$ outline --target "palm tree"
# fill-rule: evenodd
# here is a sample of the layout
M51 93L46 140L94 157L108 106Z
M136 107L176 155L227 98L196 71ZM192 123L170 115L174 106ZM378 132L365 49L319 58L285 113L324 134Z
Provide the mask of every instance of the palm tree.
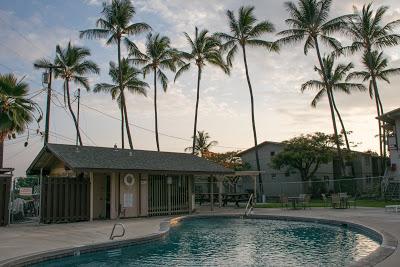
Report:
M168 86L168 79L164 71L169 70L175 72L176 68L175 67L176 55L175 50L171 49L170 44L170 39L165 36L160 36L160 34L155 34L149 33L147 36L146 45L146 49L145 53L141 53L139 50L133 49L129 53L134 57L130 60L135 64L144 66L142 68L143 74L145 77L148 73L153 72L154 90L154 101L155 123L155 134L156 140L157 150L160 151L158 128L157 98L157 78L161 83L162 87L165 93Z
M99 74L100 70L95 62L85 59L91 55L90 50L84 47L74 46L69 41L68 46L64 48L59 45L56 46L56 57L54 61L54 65L62 67L55 69L55 77L64 79L64 94L66 95L68 107L69 110L74 122L77 134L79 143L82 147L82 139L80 134L80 130L78 124L74 111L72 110L70 92L70 82L74 82L75 84L83 86L86 90L90 90L88 77L84 76L91 73L95 74Z
M375 13L375 15L371 3L363 6L361 12L355 9L353 19L349 20L346 26L345 31L352 40L352 44L341 49L341 52L347 54L353 54L358 51L363 51L363 63L372 60L370 63L376 60L378 55L374 50L397 45L400 43L400 35L394 32L395 27L400 25L400 20L391 21L384 25L382 20L388 9L387 5L378 8ZM377 108L377 115L378 117L383 114L383 106L379 94L378 87L375 87L376 82L375 75L371 72L370 74L372 86L370 89L373 89ZM382 156L386 156L385 142L385 130L382 134L382 123L378 120L380 155ZM369 67L365 64L365 68L370 71Z
M99 39L108 38L106 45L117 44L118 52L118 66L121 66L121 40L129 47L137 49L136 45L128 39L128 35L136 35L151 29L149 25L145 23L135 23L129 24L136 12L130 0L113 0L109 5L104 1L102 13L103 17L98 19L96 23L97 28L80 31L80 38L86 37L90 39ZM129 144L131 149L133 149L133 145L127 116L125 98L123 91L122 68L119 68L119 84L121 93L121 104L124 111L125 124L126 126ZM124 149L124 140L121 145Z
M184 34L190 46L191 50L190 52L184 52L180 51L179 56L183 59L187 61L176 73L174 81L176 81L184 72L189 70L194 63L197 67L197 89L194 124L192 150L192 154L195 154L195 150L197 126L198 108L199 102L200 84L203 70L207 63L215 66L223 70L226 74L230 74L229 67L225 63L222 57L221 50L221 44L217 38L209 35L207 30L203 30L199 32L198 28L195 26L195 36L193 40L185 31Z
M122 104L122 96L124 92L120 90L119 81L119 68L114 62L110 62L109 76L111 77L113 84L105 83L100 83L95 85L94 90L95 93L102 92L110 93L113 100L117 100L118 106L120 110L121 114L121 140L123 144L124 138L124 110ZM143 74L139 70L129 65L128 59L122 58L121 63L122 76L123 86L123 90L127 89L129 92L138 94L146 96L147 92L148 84L138 78L138 75Z
M39 123L42 118L42 112L38 104L27 97L28 91L29 91L28 84L20 80L20 81L12 74L0 74L0 168L3 168L3 163L4 141L6 137L10 138L15 138L15 134L22 134L27 128L29 123L35 120Z
M283 37L277 41L277 45L291 44L298 43L305 40L303 51L306 56L308 53L309 49L315 48L320 68L322 70L323 78L323 82L327 91L328 98L331 114L331 116L338 156L341 163L342 169L344 172L344 165L341 151L334 110L331 89L325 71L320 49L320 41L336 50L340 48L342 44L330 35L343 29L346 25L346 20L350 19L351 15L345 15L329 20L329 13L332 1L330 0L299 0L297 5L292 2L286 2L285 6L290 16L285 22L290 28L286 30L279 32L278 35Z
M270 22L266 20L258 22L254 14L254 6L246 7L241 6L238 11L238 16L237 19L233 11L228 10L226 14L229 20L230 34L224 33L217 33L216 36L225 42L223 47L228 51L227 56L227 63L232 67L232 62L239 48L241 48L242 52L246 75L250 96L252 125L257 168L260 172L260 164L259 160L257 136L254 109L254 103L253 90L249 74L246 51L246 47L262 47L270 51L278 51L278 46L273 42L267 41L260 39L260 36L266 33L271 33L275 31L274 25ZM261 173L259 176L260 192L263 193L262 178Z
M348 78L345 82L348 72L354 68L354 65L351 63L347 64L338 64L335 68L334 63L334 56L327 56L322 59L325 73L324 75L322 68L315 67L315 69L318 73L320 77L320 80L312 80L308 81L301 86L301 91L303 92L310 89L317 89L318 91L311 103L311 106L315 108L320 100L329 92L331 97L333 110L332 112L336 113L340 122L342 127L342 131L345 139L347 150L350 151L350 145L347 136L345 127L339 111L336 105L333 92L336 91L343 92L350 95L352 91L355 90L365 91L366 89L364 85L360 83L350 83ZM331 90L327 90L324 81L324 77L327 77L327 82Z
M199 156L203 156L205 154L203 153L209 152L211 148L217 145L219 143L216 141L210 141L210 137L211 138L208 132L202 131L197 131L197 133L196 142L194 147L188 147L184 150L187 151L194 151L194 154Z

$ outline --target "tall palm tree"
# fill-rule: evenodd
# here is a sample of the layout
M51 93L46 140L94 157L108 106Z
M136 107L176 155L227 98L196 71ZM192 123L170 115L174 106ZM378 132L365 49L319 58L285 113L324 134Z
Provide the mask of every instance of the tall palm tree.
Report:
M210 137L211 138L208 132L202 131L197 131L197 133L196 142L194 147L188 147L184 150L187 151L195 151L194 154L199 156L203 156L205 152L209 152L211 148L217 145L219 143L216 141L210 141Z
M171 48L170 43L170 39L165 36L161 36L160 34L156 34L148 33L146 40L146 49L145 53L141 53L140 51L135 49L131 49L130 54L133 58L131 59L134 64L141 65L144 77L151 72L153 73L154 91L154 101L155 123L155 134L156 140L157 150L160 151L158 128L157 97L157 79L161 84L165 93L168 86L168 78L164 72L165 70L169 70L175 72L176 69L175 64L176 58L176 54L175 50Z
M121 141L123 144L124 134L124 110L122 104L122 96L124 92L120 90L119 79L119 68L114 62L110 62L109 76L110 76L113 83L99 83L94 86L94 92L96 93L103 92L110 93L113 100L117 100L118 106L120 110L121 116ZM129 65L128 59L122 58L121 63L122 76L123 86L123 90L127 89L131 93L142 95L146 96L149 85L137 77L142 74L142 72L133 67Z
M355 8L353 19L349 20L345 28L345 31L352 40L352 44L341 49L341 52L347 54L353 54L358 51L362 51L364 55L362 59L365 63L368 56L373 62L376 58L377 54L373 55L373 50L381 50L386 47L394 46L400 44L400 35L394 32L395 28L400 25L400 20L391 21L386 24L383 23L383 18L388 9L387 6L378 7L375 13L372 7L372 3L364 5L361 12ZM375 101L377 108L377 115L378 117L383 114L383 106L379 94L378 87L375 87L376 82L375 77L371 71L370 75L373 86L372 88L374 92ZM384 129L382 132L382 123L378 120L380 155L385 157L386 153L385 143L386 141ZM366 64L365 69L370 69Z
M112 0L111 4L103 3L102 17L97 20L96 24L97 28L80 31L80 38L86 37L90 39L99 39L108 38L106 45L117 44L118 52L118 66L121 66L121 40L129 47L137 49L136 44L128 39L128 35L136 35L147 31L152 28L146 23L130 23L136 12L130 0ZM127 116L125 98L123 91L122 68L119 68L119 84L121 93L121 102L124 112L124 116L130 148L133 149L133 145ZM124 148L124 141L121 146Z
M341 163L343 174L344 172L344 165L341 151L334 110L331 89L326 75L320 49L320 40L324 43L335 50L340 49L341 45L339 41L338 41L330 35L343 29L346 25L346 20L350 19L352 15L345 15L329 20L329 16L332 0L299 0L296 4L292 2L286 2L285 5L290 17L284 21L290 28L286 30L279 32L278 35L283 37L277 41L277 45L281 45L298 43L305 40L303 51L306 56L309 50L313 48L316 50L319 66L322 71L324 84L327 89L328 100L331 112L331 116L338 156L339 160Z
M87 59L91 54L89 49L84 47L75 46L70 43L64 48L59 45L56 46L56 57L53 64L62 67L55 69L55 77L60 78L64 80L64 94L66 95L68 108L73 119L75 126L78 138L79 143L82 147L82 140L79 127L74 111L72 110L70 92L70 82L83 86L86 90L90 91L89 81L86 75L91 74L99 74L100 70L95 62Z
M365 71L356 71L349 74L349 79L357 78L361 78L364 82L367 81L369 82L369 93L371 98L375 98L376 107L378 115L381 115L383 111L378 89L377 80L381 80L390 83L389 77L395 75L400 75L400 68L388 68L389 63L387 58L384 57L383 52L379 52L375 50L364 53L362 59L362 63L364 67Z
M39 123L42 118L42 112L38 104L31 100L33 99L27 97L28 91L29 91L28 84L20 80L20 81L12 74L0 74L0 168L4 167L3 166L4 142L6 138L15 138L15 134L22 134L27 128L29 123L35 120Z
M184 52L180 51L179 56L183 59L187 61L176 73L174 81L176 81L182 74L190 69L192 65L196 65L197 69L197 87L196 100L195 113L193 133L192 154L195 154L195 149L196 139L198 110L200 89L200 84L202 76L202 72L207 63L215 66L223 70L226 74L230 74L229 67L225 63L222 57L221 50L221 44L219 40L213 36L209 35L208 31L206 30L199 31L197 27L195 27L195 35L193 40L186 32L184 34L190 46L191 50L190 52Z
M258 22L254 14L254 6L245 7L241 6L238 11L238 16L236 17L233 11L228 10L226 13L229 21L230 33L217 33L216 36L225 42L223 47L228 51L227 56L227 63L232 67L232 61L240 48L242 51L243 59L250 96L251 111L251 115L255 152L256 158L257 170L260 171L260 167L257 136L254 109L254 100L252 84L251 84L249 72L246 52L247 47L262 47L270 51L278 51L278 46L273 42L263 40L258 38L264 34L271 33L275 31L274 25L270 22L266 20ZM259 176L260 192L263 193L262 178L261 173Z
M306 90L313 89L311 90L317 89L318 91L311 103L311 106L315 108L317 104L323 97L329 93L332 101L332 105L331 108L335 109L332 112L336 113L340 122L342 127L342 131L345 138L346 146L348 151L350 151L350 145L347 136L345 127L339 111L335 102L333 91L343 92L350 95L352 91L355 90L365 91L366 89L364 85L360 83L353 83L349 82L349 79L346 79L348 74L354 67L353 63L345 64L337 64L335 67L334 56L327 56L322 59L324 68L323 69L316 67L315 68L321 79L319 80L310 80L305 83L301 86L301 91L303 92ZM328 85L331 90L327 90L324 80L326 76Z

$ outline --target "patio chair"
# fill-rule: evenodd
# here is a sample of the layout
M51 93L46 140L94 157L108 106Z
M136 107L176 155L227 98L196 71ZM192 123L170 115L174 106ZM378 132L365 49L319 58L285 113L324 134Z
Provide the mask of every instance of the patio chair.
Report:
M306 194L300 194L299 196L301 200L300 201L301 206L302 204L303 209L306 209L307 207L311 209L310 202L310 195Z
M328 199L326 195L327 194L321 194L323 202L325 209L328 205Z
M331 196L331 200L332 208L337 208L339 207L340 209L340 205L341 203L339 195L336 194L332 194Z
M353 206L353 208L356 208L356 197L354 197L347 199L347 203L346 201L347 208L351 208L349 207Z
M287 196L285 196L281 195L280 198L280 202L282 206L282 209L286 208L287 210L289 206L289 201Z

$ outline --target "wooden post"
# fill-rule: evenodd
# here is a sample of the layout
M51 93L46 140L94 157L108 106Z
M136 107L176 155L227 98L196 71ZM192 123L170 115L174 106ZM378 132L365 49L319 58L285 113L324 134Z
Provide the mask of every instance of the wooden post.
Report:
M192 201L193 199L192 194L193 178L190 174L188 177L188 196L189 210L189 214L192 214L193 206L193 201Z
M211 176L210 182L211 184L210 201L211 203L211 211L215 210L214 209L214 176Z
M117 181L116 177L116 173L112 173L110 179L110 219L117 219L118 216L117 211L117 186L116 181Z
M220 177L219 178L219 206L221 209L222 205L222 198L223 188L224 190L223 185L223 181L224 177L222 176Z
M94 205L93 195L94 191L94 177L93 172L90 172L90 221L93 221Z
M257 199L257 176L253 176L254 182L254 189L253 202L255 206Z

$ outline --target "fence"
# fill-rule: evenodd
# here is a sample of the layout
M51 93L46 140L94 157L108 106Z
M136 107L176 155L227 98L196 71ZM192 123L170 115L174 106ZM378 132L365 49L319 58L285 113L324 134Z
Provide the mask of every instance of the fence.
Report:
M191 198L191 191L190 176L177 176L153 175L149 175L149 216L161 215L165 215L185 213L189 212L190 207L189 202Z
M90 183L89 179L81 177L42 177L41 204L41 213L40 215L42 223L49 223L72 222L90 220Z
M8 225L9 221L9 205L10 195L11 181L11 177L0 177L0 226Z

